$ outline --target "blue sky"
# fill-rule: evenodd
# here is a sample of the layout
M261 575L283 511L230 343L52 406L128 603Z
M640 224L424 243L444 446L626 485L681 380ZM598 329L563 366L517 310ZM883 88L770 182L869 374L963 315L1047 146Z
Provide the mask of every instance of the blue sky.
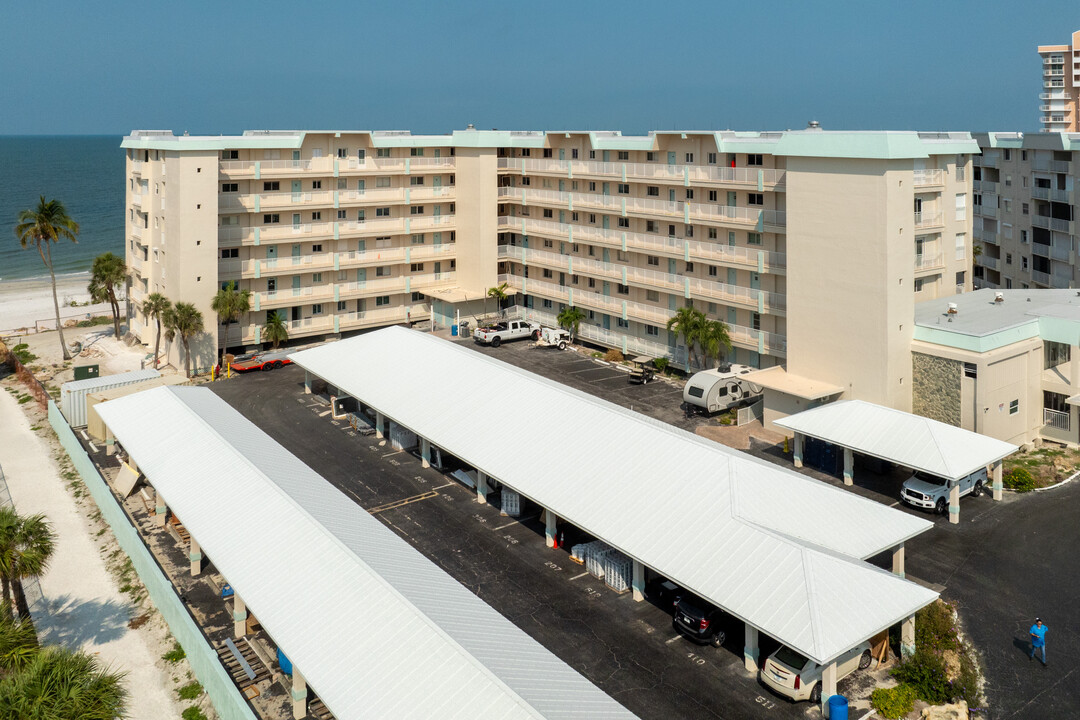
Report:
M162 3L69 0L0 1L0 134L121 134L138 127L217 134L256 128L410 129L415 132L444 132L473 123L483 129L618 129L630 134L655 129L779 129L803 127L813 117L828 129L1035 130L1041 74L1036 44L1064 44L1080 25L1080 1L983 2L865 0L861 2L568 2L300 2L223 0Z

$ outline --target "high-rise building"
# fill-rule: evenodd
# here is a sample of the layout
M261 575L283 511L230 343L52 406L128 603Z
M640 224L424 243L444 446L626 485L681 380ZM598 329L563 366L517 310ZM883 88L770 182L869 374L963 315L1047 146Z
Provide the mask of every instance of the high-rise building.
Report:
M1071 35L1071 44L1039 46L1038 50L1042 63L1043 74L1042 91L1040 95L1040 124L1043 132L1077 132L1080 128L1080 30Z
M1077 271L1077 180L1080 175L1080 133L1040 133L1025 135L1016 131L975 134L983 154L974 158L974 211L975 257L974 282L977 287L1008 289L1080 287L1080 275Z
M414 136L406 132L247 132L239 136L192 137L140 130L127 137L127 256L132 278L133 333L152 345L154 326L137 308L152 291L195 304L214 329L210 300L219 288L234 282L252 294L252 310L229 329L229 347L258 345L269 313L283 314L292 337L320 336L403 322L431 321L444 326L488 310L487 290L502 284L524 313L552 324L561 308L572 304L586 313L579 336L586 341L691 367L695 360L666 322L685 304L727 324L734 348L728 359L757 367L786 366L786 374L838 385L850 396L909 410L914 303L971 289L971 156L978 148L968 133L825 132L813 124L807 130L779 132L658 132L632 137L613 132L511 132L467 130L437 136ZM194 340L195 367L210 367L223 330ZM182 349L172 342L166 351L171 362L182 365Z

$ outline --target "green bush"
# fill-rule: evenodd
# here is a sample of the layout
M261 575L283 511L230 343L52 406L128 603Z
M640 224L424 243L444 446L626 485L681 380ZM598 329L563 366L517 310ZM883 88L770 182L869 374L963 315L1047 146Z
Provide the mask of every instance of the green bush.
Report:
M616 363L620 363L624 361L624 357L621 351L614 349L610 349L604 354L603 359L606 361Z
M960 673L952 685L954 698L963 698L969 707L977 707L982 705L982 696L980 690L978 669L973 659L967 653L960 655Z
M908 685L902 684L893 688L883 689L875 689L871 696L871 706L884 718L891 720L897 720L904 717L912 711L916 697L915 689Z
M1011 470L1003 476L1003 481L1004 487L1021 493L1030 491L1035 488L1035 483L1032 475L1026 468L1018 467Z
M946 650L960 651L960 643L956 627L954 608L944 601L937 601L916 613L915 627L916 631L916 647L940 653Z
M19 343L13 347L11 351L23 366L30 363L39 358L29 350L29 346L25 343Z
M185 658L186 654L185 652L178 642L174 642L173 649L169 651L162 656L162 659L170 663L174 664Z
M183 686L177 690L179 697L184 700L193 700L202 694L203 690L201 684L194 681Z
M658 358L654 360L654 365L660 373L664 373L667 369L669 365L669 358Z
M207 720L206 716L197 706L190 706L182 712L181 716L183 720Z
M947 678L947 671L944 659L939 653L917 646L916 652L907 658L890 673L902 684L907 684L912 687L917 697L931 704L940 704L950 702L953 696L951 685Z

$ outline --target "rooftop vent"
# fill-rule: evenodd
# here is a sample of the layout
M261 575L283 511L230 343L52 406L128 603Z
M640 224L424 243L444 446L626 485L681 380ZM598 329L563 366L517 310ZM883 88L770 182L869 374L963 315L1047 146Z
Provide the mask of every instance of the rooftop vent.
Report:
M475 130L475 128L474 124L470 123L467 126L466 130Z
M822 130L821 126L819 122L815 120L810 120L807 125L807 130Z
M725 363L721 363L718 369L721 373L726 373L731 372L731 363L727 362L723 362Z
M996 303L1003 303L1004 301L1004 296L1002 292L995 292L995 296L994 301Z
M948 303L947 310L947 314L954 315L958 313L957 303Z

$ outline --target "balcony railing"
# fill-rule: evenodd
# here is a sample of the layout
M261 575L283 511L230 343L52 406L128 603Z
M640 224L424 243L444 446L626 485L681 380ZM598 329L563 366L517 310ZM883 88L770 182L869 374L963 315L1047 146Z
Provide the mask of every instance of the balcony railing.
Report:
M747 306L760 311L770 310L781 311L786 310L786 297L782 294L728 284L705 279L660 272L643 268L607 263L585 258L526 248L502 245L499 249L499 258L554 268L572 275L584 275L614 281L620 284L632 285L650 290L662 290L666 293Z
M143 195L142 193L131 193L131 202L134 207L140 208L142 207Z
M1038 283L1047 287L1052 287L1051 279L1049 274L1041 271L1033 270L1031 271L1033 282Z
M973 182L973 190L977 192L981 192L997 194L999 183L985 180L977 180Z
M143 238L143 233L144 227L136 224L131 224L131 235L136 238Z
M942 185L944 182L944 171L941 169L916 169L914 172L914 186L919 187Z
M979 256L977 260L980 265L988 269L997 270L999 269L999 259L997 258L990 257L984 254Z
M369 220L297 224L276 224L253 227L218 226L218 242L247 245L253 245L257 235L260 243L282 240L288 241L363 237L421 233L429 231L448 231L454 229L455 215L419 215L397 218L374 218Z
M1071 94L1066 92L1056 92L1054 93L1040 93L1039 98L1043 100L1071 100Z
M914 224L916 228L923 228L939 226L943 225L943 217L941 212L916 212L914 215Z
M785 254L744 247L733 247L714 241L703 241L642 233L625 232L586 225L577 225L525 218L504 216L499 218L499 230L553 238L573 243L584 243L604 246L620 250L625 249L681 258L688 257L695 261L711 262L753 269L762 272L781 272L786 266Z
M985 204L974 205L976 213L984 217L989 217L994 218L998 217L998 208L994 205L990 205L983 203Z
M973 234L975 239L987 243L995 245L999 245L999 237L997 233L989 231L976 229Z
M1040 187L1031 187L1031 197L1037 199L1072 204L1071 192L1063 190Z
M1048 229L1059 232L1073 234L1072 225L1072 221L1040 215L1036 215L1032 217L1032 223L1034 226Z
M925 254L917 254L915 260L915 270L930 270L944 268L944 259L941 253Z
M143 161L135 159L131 161L131 172L134 174L141 174L143 167Z
M222 174L233 176L254 175L257 169L260 176L307 174L332 174L336 166L339 172L403 173L453 171L456 160L452 157L410 157L401 158L382 158L368 157L363 160L354 157L346 158L324 157L301 160L286 159L268 160L232 160L220 161L219 169Z
M1071 413L1059 411L1048 408L1044 408L1043 413L1043 420L1044 426L1051 427L1065 431L1070 431Z
M576 209L597 209L616 214L633 213L687 223L691 220L748 226L764 231L781 232L786 223L786 214L782 211L683 202L631 197L623 195L601 195L504 187L498 190L499 199L514 201L526 206L532 204L564 206L572 211Z
M526 174L552 174L572 178L577 176L590 177L605 177L623 181L636 180L679 183L683 184L712 183L759 187L769 187L784 186L786 179L786 171L782 170L758 168L734 168L715 165L670 165L659 163L636 163L520 158L499 158L498 169L516 171Z
M1064 173L1069 173L1071 165L1070 161L1051 161L1049 164L1049 168L1051 172ZM1063 122L1064 118L1060 120L1055 120L1055 122Z
M977 155L973 156L973 163L982 167L994 168L998 167L998 157L994 155L988 155L985 154L981 155Z

